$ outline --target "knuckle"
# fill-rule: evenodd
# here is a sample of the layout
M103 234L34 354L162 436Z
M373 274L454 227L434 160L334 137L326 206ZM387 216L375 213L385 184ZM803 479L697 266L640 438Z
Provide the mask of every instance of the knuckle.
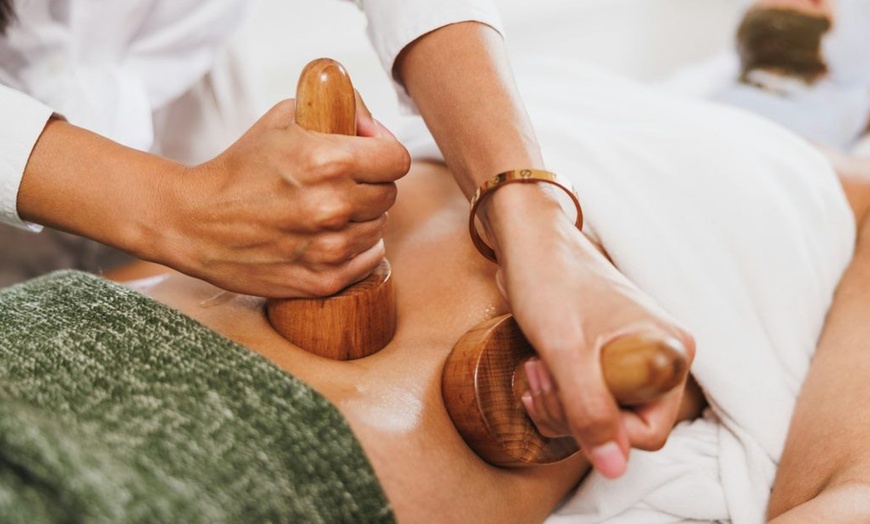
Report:
M344 236L332 236L324 238L319 241L319 249L324 262L331 263L336 263L343 262L351 256L349 240Z
M289 122L293 119L287 119L286 116L295 114L295 106L296 108L295 100L291 99L283 99L274 105L267 113L270 116L280 121Z
M335 230L342 229L350 222L353 210L350 204L346 199L340 198L333 198L329 199L323 199L313 206L311 213L314 225L318 228L322 229Z
M308 162L308 167L310 172L314 173L316 178L325 179L330 179L347 175L351 173L353 162L353 154L343 149L332 146L322 146L313 148L310 152Z

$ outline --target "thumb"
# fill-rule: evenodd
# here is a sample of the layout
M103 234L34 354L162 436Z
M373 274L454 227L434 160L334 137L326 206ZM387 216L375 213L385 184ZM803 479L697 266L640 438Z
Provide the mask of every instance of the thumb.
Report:
M295 123L296 105L295 99L286 99L279 102L271 108L262 116L257 120L251 128L252 131L257 130L263 131L267 129L286 129Z
M397 138L386 127L373 117L371 113L358 91L355 91L356 103L356 117L357 135L363 137L387 138L393 141Z

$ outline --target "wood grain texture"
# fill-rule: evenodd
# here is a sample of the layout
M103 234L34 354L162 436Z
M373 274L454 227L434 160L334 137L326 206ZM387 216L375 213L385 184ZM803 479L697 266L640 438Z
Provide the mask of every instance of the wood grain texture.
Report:
M548 438L540 434L527 414L520 399L527 386L523 363L536 354L511 315L503 315L486 322L471 330L457 342L446 362L442 376L442 395L450 417L468 445L482 458L492 464L505 467L522 467L555 463L580 451L572 437ZM605 381L619 404L629 405L647 402L669 391L680 383L689 371L685 350L677 342L640 335L627 335L610 342L602 351L602 364Z
M302 71L297 85L296 100L296 123L307 130L324 133L354 136L356 131L355 95L351 79L342 65L333 59L322 58L311 61Z
M285 338L300 347L317 355L335 360L350 360L365 357L382 349L394 336L396 324L396 307L389 262L385 259L370 276L332 296L316 299L284 299L267 301L267 317L274 328Z
M365 357L382 349L394 336L396 325L396 304L390 265L385 259L369 277L329 297L305 299L269 299L266 304L267 317L275 330L288 340L308 351L330 359L347 360ZM333 60L323 58L312 61L302 70L297 87L296 102L296 123L306 129L317 132L348 135L356 135L355 93L349 76L341 64Z

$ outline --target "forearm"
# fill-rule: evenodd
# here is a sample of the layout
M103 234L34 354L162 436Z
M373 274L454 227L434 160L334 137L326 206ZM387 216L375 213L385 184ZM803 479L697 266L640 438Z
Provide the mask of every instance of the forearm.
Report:
M18 211L22 219L85 236L140 256L142 247L159 227L160 183L166 174L181 169L179 165L159 157L127 148L61 120L51 119L31 152L18 193Z
M32 150L18 193L18 213L25 219L82 235L236 292L272 298L326 296L366 277L384 259L382 238L388 210L395 198L395 180L404 175L408 167L407 151L390 134L380 132L370 120L363 126L370 134L357 137L311 133L295 125L295 104L283 100L259 119L242 137L214 159L194 166L184 166L150 154L133 150L59 120L50 121Z
M467 22L446 26L421 37L403 50L396 65L396 72L413 98L445 157L447 163L468 198L485 179L508 169L542 167L542 159L533 129L520 98L510 67L503 39L498 32L486 25L474 22Z
M599 367L601 345L638 326L662 339L679 340L690 360L695 348L690 336L618 272L576 227L572 209L563 209L559 199L561 190L544 183L504 184L481 204L477 212L500 267L495 277L515 319L552 374L569 429L598 470L612 478L624 473L629 446L658 450L671 427L680 403L681 387L641 415L620 410L605 386ZM459 23L429 33L408 46L398 60L396 72L415 101L465 196L469 198L485 180L507 170L545 168L539 146L510 69L502 36L488 26L475 23Z
M544 168L543 161L533 127L522 101L512 73L503 38L497 31L484 24L468 22L450 25L423 36L407 47L397 60L396 71L422 114L462 191L469 198L484 180L507 170L527 168ZM571 224L571 218L562 210L555 192L542 184L509 185L494 193L481 208L479 214L498 254L509 248L507 238L513 246L527 245L517 233L519 224L526 224L525 230L537 231L534 238L527 239L532 243L554 223ZM544 228L536 230L525 222L532 216L542 217Z
M801 522L800 518L823 514L826 522L839 515L844 522L865 522L870 516L866 493L870 488L870 412L862 408L870 403L870 341L870 257L870 221L864 220L853 261L841 280L809 373L799 398L770 502L769 518L783 516L781 522Z

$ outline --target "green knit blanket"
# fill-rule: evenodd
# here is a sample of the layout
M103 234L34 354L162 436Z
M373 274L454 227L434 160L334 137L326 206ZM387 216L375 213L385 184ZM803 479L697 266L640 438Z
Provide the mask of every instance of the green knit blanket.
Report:
M371 466L343 417L324 397L264 359L185 316L131 290L84 273L60 272L0 291L0 520L4 523L92 523L393 522L393 514Z

